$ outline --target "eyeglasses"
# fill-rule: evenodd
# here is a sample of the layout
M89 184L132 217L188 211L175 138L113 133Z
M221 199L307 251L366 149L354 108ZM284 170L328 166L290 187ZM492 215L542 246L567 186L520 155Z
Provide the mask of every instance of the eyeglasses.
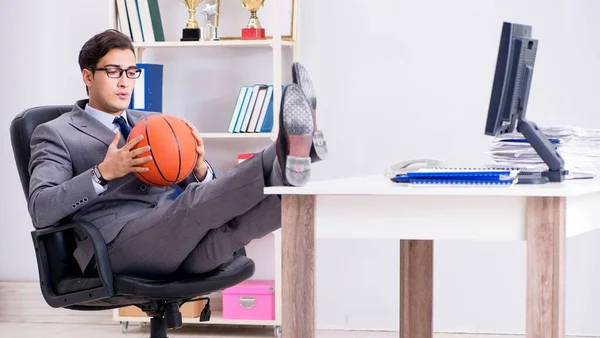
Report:
M131 67L127 69L121 69L120 67L108 66L110 67L96 68L92 68L92 70L97 71L102 71L106 72L107 76L110 78L120 78L122 75L124 71L126 75L126 76L131 79L135 79L139 78L142 72L142 70L138 68L134 67Z

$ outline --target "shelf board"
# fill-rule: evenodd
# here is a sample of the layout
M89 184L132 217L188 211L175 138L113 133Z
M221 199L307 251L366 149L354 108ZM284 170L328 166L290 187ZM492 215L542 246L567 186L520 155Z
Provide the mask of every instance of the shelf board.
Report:
M250 139L248 138L255 139L272 139L275 137L273 133L230 133L226 132L222 133L202 133L201 131L200 136L204 139Z
M187 324L219 325L242 325L273 326L277 326L281 324L275 320L257 320L235 319L224 319L221 311L212 311L210 321L206 322L200 322L198 318L182 318L182 323ZM135 323L142 322L150 322L150 317L129 317L119 316L118 319L121 322L131 322Z
M265 40L231 40L209 41L175 41L153 42L134 42L133 44L135 48L187 48L210 47L252 47L256 46L269 47L273 47L274 41L270 39ZM295 42L282 40L281 43L282 46L293 46Z

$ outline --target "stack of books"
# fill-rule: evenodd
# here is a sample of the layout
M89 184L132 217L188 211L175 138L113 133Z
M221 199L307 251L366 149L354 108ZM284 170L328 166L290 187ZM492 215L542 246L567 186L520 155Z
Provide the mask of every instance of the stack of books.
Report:
M273 127L273 85L257 84L250 86L244 86L240 89L231 117L228 128L228 132L233 133L268 133L272 131Z
M158 0L116 0L118 20L118 30L131 38L133 42L146 42L165 41L165 39L158 2Z

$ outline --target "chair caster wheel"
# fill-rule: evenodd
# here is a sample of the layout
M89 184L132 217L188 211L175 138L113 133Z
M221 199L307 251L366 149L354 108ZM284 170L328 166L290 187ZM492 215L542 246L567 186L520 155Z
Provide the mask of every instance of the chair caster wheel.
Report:
M119 323L121 324L121 333L126 333L128 329L128 324L130 323L126 321L124 322Z
M281 326L275 326L274 329L274 333L275 337L280 338L282 337L282 331Z

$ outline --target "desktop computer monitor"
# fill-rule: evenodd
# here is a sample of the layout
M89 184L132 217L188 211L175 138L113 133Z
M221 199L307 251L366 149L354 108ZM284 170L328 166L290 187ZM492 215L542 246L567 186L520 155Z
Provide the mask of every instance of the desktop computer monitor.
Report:
M529 174L518 179L522 183L534 183L557 182L563 181L567 173L564 169L564 162L556 149L534 123L526 119L526 114L538 46L538 40L532 38L532 27L516 23L504 22L502 28L490 101L485 130L486 135L495 136L516 131L523 135L548 167L548 170L537 175Z

